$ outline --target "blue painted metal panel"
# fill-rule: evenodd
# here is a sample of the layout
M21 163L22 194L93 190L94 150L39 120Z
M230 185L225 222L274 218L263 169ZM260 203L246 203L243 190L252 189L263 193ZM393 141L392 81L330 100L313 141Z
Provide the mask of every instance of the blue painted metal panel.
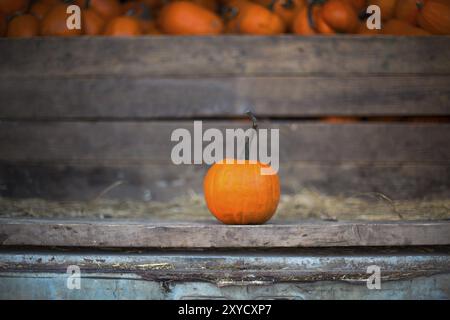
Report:
M39 252L0 252L0 299L199 299L203 298L224 299L450 299L450 253L446 250L437 251L431 249L410 251L374 249L366 252L361 250L340 252L336 250L303 251L283 253L263 252L226 252L222 253L188 252L177 253L161 252L147 253L105 252L85 253L45 251ZM366 280L370 276L366 268L371 265L380 266L381 289L368 289ZM80 267L80 289L70 288L67 282L73 280L66 271L72 264Z

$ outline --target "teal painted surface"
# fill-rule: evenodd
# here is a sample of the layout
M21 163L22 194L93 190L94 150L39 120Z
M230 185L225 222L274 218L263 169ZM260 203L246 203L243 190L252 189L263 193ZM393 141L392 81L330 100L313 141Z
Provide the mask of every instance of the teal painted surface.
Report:
M112 275L101 274L91 277L82 279L80 289L69 290L66 285L67 276L59 274L14 274L4 275L0 278L0 299L133 299L450 299L449 290L450 274L423 277L401 281L383 282L380 290L369 290L365 285L331 281L308 283L288 283L265 285L238 286L234 285L221 287L211 283L197 282L171 283L167 287L157 282L138 279L120 278L121 275L114 275L118 278L107 278Z
M64 252L60 251L0 252L0 299L450 299L450 253L448 248L437 250L427 248L418 250L370 249L350 249L339 251L335 249L311 250L297 250L285 253L279 252L153 252L147 253L125 252ZM381 289L368 289L366 281L369 276L366 269L371 265L379 265L381 269ZM67 266L76 265L80 267L80 289L69 289L70 276L67 272Z

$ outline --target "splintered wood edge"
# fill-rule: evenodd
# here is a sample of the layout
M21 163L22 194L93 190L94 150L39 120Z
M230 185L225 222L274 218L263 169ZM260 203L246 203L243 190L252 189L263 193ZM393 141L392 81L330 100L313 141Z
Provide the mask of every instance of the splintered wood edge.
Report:
M450 245L450 221L424 222L310 222L290 224L240 225L233 226L212 222L177 222L173 223L163 222L120 220L101 221L24 219L16 219L0 218L0 246L50 246L73 247L174 248L188 249L197 248L275 248L320 247L377 246L446 245Z

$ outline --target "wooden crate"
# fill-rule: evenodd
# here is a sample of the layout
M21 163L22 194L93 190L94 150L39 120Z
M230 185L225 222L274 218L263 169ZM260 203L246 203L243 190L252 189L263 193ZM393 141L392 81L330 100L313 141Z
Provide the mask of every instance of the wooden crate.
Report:
M324 298L326 292L346 297L449 298L450 268L450 207L450 37L444 37L254 37L162 37L100 38L10 40L0 38L0 195L11 206L0 209L0 273L4 276L0 288L16 297L29 296L34 292L17 289L28 284L38 287L42 284L43 274L54 273L53 281L47 282L47 289L32 297L64 297L82 297L61 291L59 280L69 263L81 264L94 279L112 278L101 285L103 297L115 298L106 293L113 286L125 286L122 298L148 297L148 290L156 290L152 297L179 298L176 288L161 292L152 287L163 281L181 281L196 293L200 287L211 296L251 297L277 297L290 286L286 297ZM232 128L249 126L243 114L250 107L260 119L262 128L280 128L280 176L283 195L290 198L305 190L326 199L353 200L368 197L370 205L358 215L359 206L337 208L333 214L313 208L314 214L305 214L303 207L291 206L294 214L286 215L282 206L273 222L263 226L227 226L219 224L209 215L172 211L156 215L151 209L133 215L134 203L163 203L173 207L173 199L198 193L200 202L206 165L176 166L170 161L170 134L176 128L192 128L193 120L203 120L205 127ZM365 269L373 260L384 264L389 290L382 293L345 285L331 280L364 282ZM99 213L98 200L132 203L120 221ZM197 258L215 267L219 258L227 260L220 272L191 272L187 266L199 250L206 255ZM225 293L217 289L224 283L236 285L241 281L248 287L273 283L268 292L246 295L240 290ZM151 255L138 255L115 271L115 262L124 260L108 251L111 247L121 250L153 250ZM46 252L55 246L70 250L82 247L96 257L94 264L84 264L85 254L68 256L61 252ZM36 206L17 218L7 209L29 200ZM145 282L141 287L123 283L118 271L131 274ZM291 259L282 260L289 272L281 275L275 271L281 265L269 263L284 256L283 249ZM329 117L351 117L358 121L339 123L322 121ZM65 207L56 220L44 212ZM297 266L316 260L307 274ZM264 261L255 263L248 249L254 250ZM200 271L204 264L195 262L192 268ZM170 255L173 249L182 253L182 258ZM168 262L174 269L158 268ZM400 287L409 293L395 295ZM70 210L79 210L73 219ZM324 255L332 260L323 264ZM75 202L87 205L71 207ZM349 260L355 268L347 269Z

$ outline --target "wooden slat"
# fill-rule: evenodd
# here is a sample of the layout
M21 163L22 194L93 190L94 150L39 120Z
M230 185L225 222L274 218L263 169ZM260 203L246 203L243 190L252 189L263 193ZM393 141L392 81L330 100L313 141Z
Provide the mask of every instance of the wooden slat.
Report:
M101 197L108 199L122 199L167 201L182 196L186 196L193 192L202 193L202 182L207 169L206 165L178 166L170 164L110 165L44 164L0 163L0 197L23 198L36 198L54 200L77 200L86 201L95 199L108 187L119 184ZM293 194L305 190L314 190L325 195L342 195L348 197L359 197L365 194L381 194L391 199L420 199L435 197L446 199L450 198L450 165L398 164L386 165L373 163L361 164L344 163L338 164L328 164L304 162L294 162L292 163L282 163L279 171L282 194Z
M205 79L195 78L178 79L174 78L97 77L71 78L13 78L0 81L0 95L2 99L0 118L15 119L108 119L115 118L126 119L149 118L218 117L230 117L241 116L248 108L252 108L259 117L293 117L340 115L403 115L450 115L450 76L397 76L371 77L291 77L209 78Z
M24 298L27 286L17 286L17 281L11 283L10 291L6 291L5 278L13 272L17 278L21 274L26 277L32 273L35 278L41 275L48 282L49 274L53 274L56 282L62 279L56 275L66 273L68 265L78 265L83 273L83 287L88 280L108 279L116 279L122 283L127 280L162 281L182 284L203 281L220 285L233 285L237 287L266 284L266 288L274 283L285 282L302 282L302 292L315 292L319 295L325 292L329 297L333 297L329 290L305 290L306 283L317 281L331 281L348 282L354 284L365 284L367 280L367 265L382 266L381 279L383 283L383 291L386 295L386 286L394 280L408 280L426 277L431 282L436 282L432 275L449 273L450 265L450 253L442 247L428 247L386 248L380 247L334 248L304 248L268 250L261 251L255 250L251 253L235 250L213 252L205 250L198 252L173 252L149 251L136 253L119 251L85 252L72 252L41 250L5 252L0 252L0 273L2 277L0 298L11 298L13 292L20 291L20 297ZM442 288L447 286L450 275L441 282L437 282ZM272 294L265 298L281 298ZM304 298L303 294L292 294L291 297L300 296ZM356 286L367 292L366 286ZM36 287L35 291L45 291L40 287ZM53 290L58 293L71 290ZM283 289L283 296L290 296ZM85 290L83 297L89 292L93 290ZM101 286L96 282L97 291ZM407 291L396 287L397 291ZM349 291L355 296L354 289ZM430 295L428 286L426 295ZM146 286L143 290L151 291ZM261 298L260 291L256 296ZM134 292L136 290L122 290ZM203 294L203 298L209 298Z
M316 223L308 222L296 224L269 224L258 226L229 226L218 223L178 223L174 224L132 221L75 221L53 220L26 220L0 219L0 246L64 246L87 247L141 247L164 248L236 248L251 247L255 248L282 247L311 247L384 246L439 245L450 245L450 222L446 221L438 222L407 222L399 223L379 222L375 223L365 222Z
M94 38L84 37L72 39L44 38L21 40L0 39L0 77L18 76L18 77L59 75L66 76L95 75L121 75L180 76L193 75L197 76L216 75L282 75L333 74L450 74L450 44L449 37L355 37L339 36L323 38L319 37L301 37L293 36L259 37L228 36L224 37L149 37L116 39L116 38Z
M99 163L171 163L171 150L176 143L170 141L171 133L177 128L188 128L193 136L193 121L177 122L163 121L131 122L3 122L0 126L0 160L9 161ZM450 158L450 124L384 124L380 123L335 125L300 122L273 122L260 124L260 128L280 128L280 162L298 161L339 162L416 162L431 163L448 162ZM249 121L233 122L213 122L204 122L204 130L210 127L222 129L240 127L248 129Z

